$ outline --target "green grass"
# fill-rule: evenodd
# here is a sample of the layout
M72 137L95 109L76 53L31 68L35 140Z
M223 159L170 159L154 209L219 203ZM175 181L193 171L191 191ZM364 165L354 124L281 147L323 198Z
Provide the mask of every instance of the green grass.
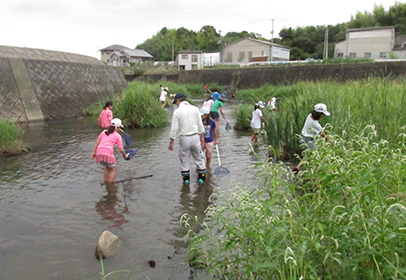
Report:
M236 185L227 193L216 191L216 205L208 207L207 212L210 219L202 225L203 230L197 234L190 230L189 262L193 266L201 267L214 279L404 279L406 275L406 168L406 148L405 143L406 135L402 133L397 136L397 143L391 144L385 140L375 140L377 132L373 126L369 126L347 140L341 135L333 135L328 142L318 141L318 151L306 151L307 160L303 164L303 170L298 177L292 177L292 173L282 164L275 164L264 161L256 166L257 175L262 185L255 187ZM189 221L187 217L183 217L184 224L188 225Z
M360 133L365 126L372 125L376 126L376 140L385 139L391 143L396 143L397 137L406 123L404 113L406 108L405 85L401 80L390 80L374 78L360 81L349 81L345 83L331 82L301 82L288 86L264 86L259 89L242 91L236 94L247 104L255 103L259 100L267 101L274 96L278 97L276 104L279 110L277 114L272 113L264 109L264 116L270 124L264 127L265 143L271 146L278 151L278 157L290 157L294 154L300 152L299 143L297 137L301 132L305 119L317 103L325 103L332 116L322 118L320 122L323 126L329 123L334 128L327 133L340 133L345 132L348 137ZM236 122L240 123L239 114L236 114L237 118ZM245 129L249 127L241 127Z
M7 155L17 154L28 149L27 145L23 143L21 139L22 133L21 128L15 123L2 119L0 119L0 154Z

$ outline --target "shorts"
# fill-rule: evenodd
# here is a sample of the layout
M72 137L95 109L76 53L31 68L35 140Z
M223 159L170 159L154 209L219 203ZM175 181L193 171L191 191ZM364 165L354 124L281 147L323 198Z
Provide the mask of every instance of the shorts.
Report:
M217 120L219 117L219 113L217 112L210 112L210 115L212 119Z
M98 163L100 163L100 164L108 168L111 168L115 167L116 164L114 162L113 164L102 161Z
M259 134L260 130L260 128L253 128L253 133L255 134Z
M203 150L205 151L206 157L207 159L212 158L212 153L214 146L214 140L213 142L203 143Z
M302 147L306 149L307 148L309 148L314 151L317 149L314 139L309 137L304 137L306 136L301 135L299 140Z

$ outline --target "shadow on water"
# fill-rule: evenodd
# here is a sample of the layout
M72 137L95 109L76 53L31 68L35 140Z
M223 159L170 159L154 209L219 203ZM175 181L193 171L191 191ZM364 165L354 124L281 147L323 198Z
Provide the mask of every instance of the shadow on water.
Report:
M87 118L29 124L23 137L32 148L32 152L20 156L0 159L0 224L0 279L70 279L85 279L100 272L100 264L94 257L94 249L100 234L105 230L109 230L124 240L116 255L104 261L105 271L134 269L132 279L160 279L194 279L194 273L186 263L187 244L184 239L188 229L180 225L179 219L185 213L201 222L205 220L205 210L212 202L211 196L217 189L226 191L234 181L253 185L256 181L248 170L258 159L252 155L250 147L251 132L226 131L224 120L220 126L219 146L222 166L227 167L232 173L220 176L212 174L218 163L214 154L205 184L197 184L197 172L191 168L191 184L187 186L182 184L179 167L178 152L179 148L177 140L173 151L168 151L169 128L126 130L134 138L134 147L140 151L129 161L125 161L116 149L117 164L115 180L122 182L107 186L101 184L104 170L91 159L91 152L100 130L95 118ZM226 104L224 111L231 124L231 110ZM125 180L149 174L154 176L139 180ZM156 261L156 268L151 268L148 264L149 259ZM192 223L194 231L201 229L199 223Z

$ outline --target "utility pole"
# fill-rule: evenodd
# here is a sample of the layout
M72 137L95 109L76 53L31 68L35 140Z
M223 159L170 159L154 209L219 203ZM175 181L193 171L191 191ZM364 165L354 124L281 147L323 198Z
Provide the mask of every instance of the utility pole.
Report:
M272 63L273 59L273 46L274 48L273 44L274 28L274 19L271 19L272 23L271 39L271 51L270 60Z
M219 30L219 36L218 43L220 46L220 51L219 60L219 64L221 64L222 50L222 46L221 42L222 44L221 35L221 30Z
M328 59L328 27L325 31L324 47L323 60Z
M174 39L172 39L172 63L174 60Z

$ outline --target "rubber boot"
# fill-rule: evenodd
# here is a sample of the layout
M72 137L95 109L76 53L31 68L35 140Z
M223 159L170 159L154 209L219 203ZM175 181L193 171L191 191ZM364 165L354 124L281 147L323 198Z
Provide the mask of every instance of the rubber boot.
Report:
M190 182L190 171L181 171L181 175L184 183L189 184Z
M198 176L199 180L198 178L199 183L201 183L205 182L206 176L206 170L199 170L198 172Z

